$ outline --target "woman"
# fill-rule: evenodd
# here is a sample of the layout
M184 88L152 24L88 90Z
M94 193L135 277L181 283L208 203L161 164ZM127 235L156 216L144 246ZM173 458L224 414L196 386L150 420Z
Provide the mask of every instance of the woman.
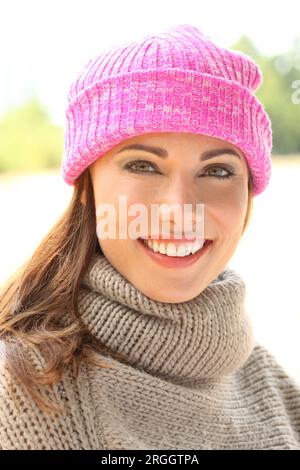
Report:
M265 189L271 176L271 124L265 110L253 94L262 81L260 69L247 55L219 47L194 26L182 24L158 34L111 49L90 60L70 87L62 175L66 183L74 186L73 197L69 207L25 265L2 288L0 304L1 317L0 442L1 449L300 449L300 390L268 351L255 341L250 320L245 309L245 284L239 274L227 266L248 224L253 198ZM177 221L173 212L166 210L174 204L191 207L188 232ZM135 215L136 203L142 208L143 216L139 228ZM112 213L105 228L104 210ZM153 229L152 208L159 224ZM126 237L119 236L126 228Z

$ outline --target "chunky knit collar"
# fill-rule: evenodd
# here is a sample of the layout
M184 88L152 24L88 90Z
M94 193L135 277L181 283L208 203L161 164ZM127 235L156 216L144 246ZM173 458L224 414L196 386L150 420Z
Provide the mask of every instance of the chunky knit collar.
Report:
M117 271L104 255L97 253L93 258L82 280L78 298L78 306L81 319L92 334L112 352L121 353L126 363L154 375L181 383L202 379L221 377L237 370L245 363L254 347L253 329L244 306L246 288L244 281L233 269L226 267L197 297L182 303L165 303L154 300L146 296Z

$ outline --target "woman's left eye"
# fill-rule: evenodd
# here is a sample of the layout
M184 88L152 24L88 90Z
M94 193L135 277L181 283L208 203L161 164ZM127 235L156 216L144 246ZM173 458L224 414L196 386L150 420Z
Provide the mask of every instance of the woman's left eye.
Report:
M205 169L205 172L213 170L221 170L224 172L226 172L227 173L222 175L218 174L211 174L210 176L220 179L224 179L233 177L235 174L235 173L231 167L229 168L221 166L213 166ZM204 176L206 176L205 174Z
M151 163L147 161L143 160L139 160L137 161L136 161L125 164L124 168L129 171L139 173L153 173L153 171L147 171L147 167L150 168L148 167L154 168L154 173L160 173L156 171L154 165ZM146 166L146 171L142 169L143 167L145 168ZM137 167L140 169L135 169Z

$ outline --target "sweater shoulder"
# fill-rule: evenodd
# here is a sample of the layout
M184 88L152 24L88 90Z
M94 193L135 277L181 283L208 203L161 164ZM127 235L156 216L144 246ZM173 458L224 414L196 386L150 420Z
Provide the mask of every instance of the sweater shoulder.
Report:
M0 364L0 450L12 450L11 445L14 439L16 449L22 446L19 438L22 434L22 429L21 425L22 417L22 409L19 408L21 404L25 405L26 401L20 392L15 381L6 367L3 359Z
M40 410L31 396L19 383L8 368L4 359L5 353L0 362L0 450L9 450L22 449L26 450L43 448L41 440L40 427L43 423L43 419ZM0 347L5 349L5 343L1 340Z
M284 367L271 351L265 346L261 342L256 341L255 345L252 352L243 367L243 371L247 374L253 375L255 372L259 375L263 374L265 377L272 378L280 384L284 385L289 384L294 387L296 393L300 394L300 386L294 378L288 374Z
M14 378L4 362L0 360L0 450L17 450L90 449L99 447L99 438L94 434L93 417L89 411L89 398L86 384L77 384L73 377L72 367L66 367L62 379L52 387L41 387L43 396L63 409L61 413L54 410L49 414L41 409L26 388L20 385ZM40 354L35 349L30 352L36 367L40 367Z
M288 374L284 367L271 351L266 348L263 344L256 342L252 352L243 367L238 373L241 383L245 383L250 387L254 387L258 394L263 393L265 397L280 409L283 410L285 417L286 415L296 438L300 444L300 387L296 380Z

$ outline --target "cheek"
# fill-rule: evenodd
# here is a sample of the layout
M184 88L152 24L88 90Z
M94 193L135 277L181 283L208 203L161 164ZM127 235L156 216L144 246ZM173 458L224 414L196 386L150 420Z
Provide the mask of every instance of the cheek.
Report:
M216 228L217 232L221 232L226 235L235 233L240 234L243 227L245 218L246 216L248 200L248 190L246 185L240 182L240 184L232 185L219 193L216 191L214 197L206 200L206 208L207 220L211 220L217 226Z
M156 193L154 185L146 178L136 178L122 174L118 171L102 171L95 180L94 185L95 200L99 202L100 201L110 202L118 206L120 196L126 196L126 200L136 203L142 203L146 204L154 200L154 197Z
M109 185L106 178L103 173L103 177L97 181L97 186L94 187L96 212L101 206L101 204L108 204L115 215L116 225L116 239L119 233L128 233L131 222L137 219L142 220L146 223L150 224L150 205L153 200L152 192L147 192L142 184L120 178L114 178L110 174ZM119 249L119 246L123 247L128 240L122 238L118 240L112 239L106 239L101 240L101 245L104 250L110 248ZM99 224L100 220L107 216L106 212L103 216L96 215L96 223ZM145 226L137 229L144 230ZM116 240L118 245L116 245Z

